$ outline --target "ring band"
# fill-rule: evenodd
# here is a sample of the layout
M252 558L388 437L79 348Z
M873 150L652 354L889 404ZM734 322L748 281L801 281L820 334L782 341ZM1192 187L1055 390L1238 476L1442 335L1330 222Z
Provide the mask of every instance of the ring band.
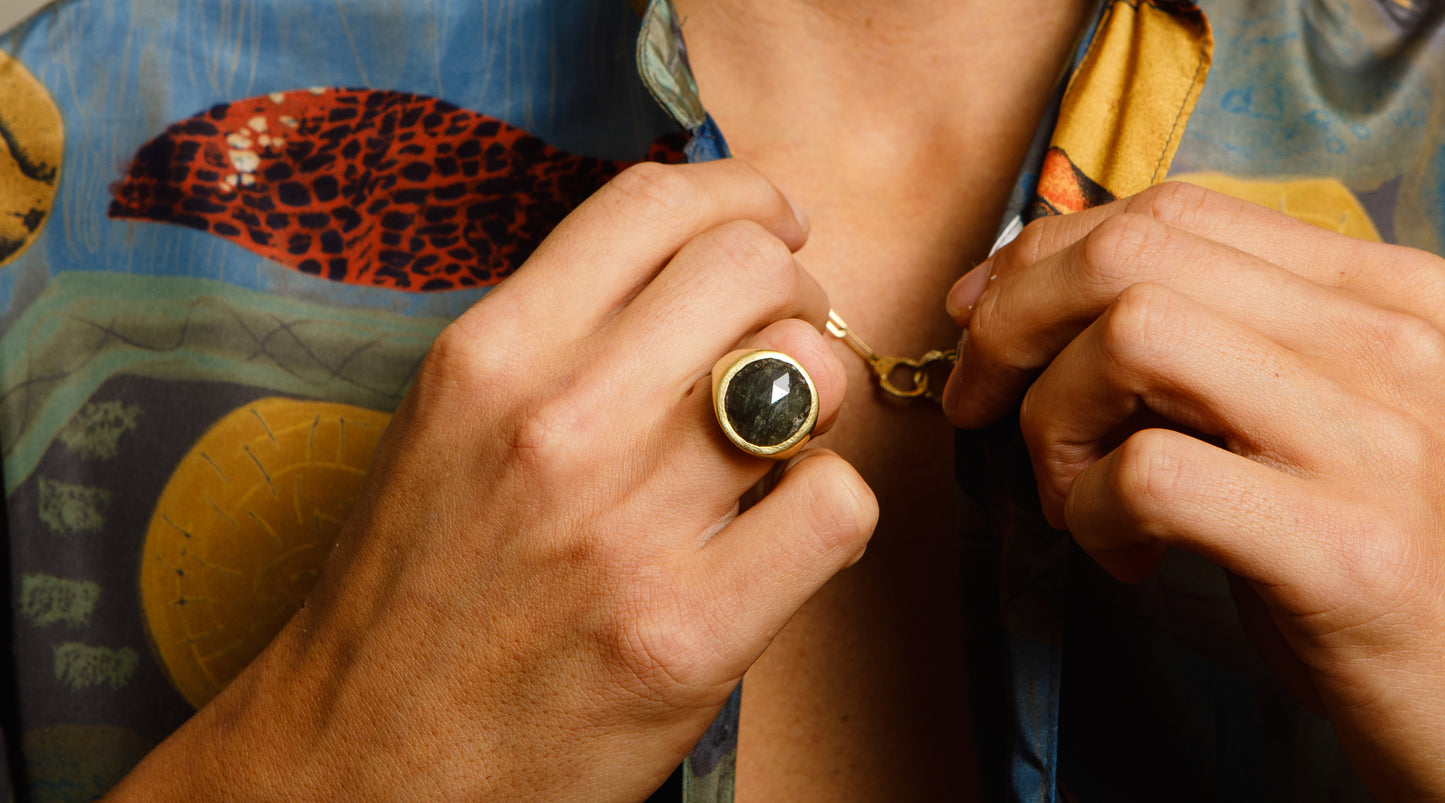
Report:
M724 434L740 449L755 456L782 459L792 456L809 440L817 421L819 405L816 387L805 369L790 356L770 350L740 350L729 353L716 363L712 374L714 411Z

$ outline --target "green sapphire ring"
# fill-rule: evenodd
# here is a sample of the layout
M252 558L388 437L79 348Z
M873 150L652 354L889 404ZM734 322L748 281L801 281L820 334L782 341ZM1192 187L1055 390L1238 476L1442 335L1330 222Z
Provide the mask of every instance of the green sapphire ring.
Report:
M741 450L755 456L782 459L789 457L800 450L810 437L817 422L819 406L817 390L810 376L796 360L779 352L764 350L739 350L724 356L715 366L712 374L714 408L718 422L726 435Z

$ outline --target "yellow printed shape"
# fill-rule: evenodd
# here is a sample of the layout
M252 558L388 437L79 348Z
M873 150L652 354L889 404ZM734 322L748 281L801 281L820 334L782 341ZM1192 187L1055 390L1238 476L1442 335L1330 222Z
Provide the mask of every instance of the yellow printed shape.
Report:
M1052 145L1064 151L1079 170L1119 198L1135 194L1163 180L1181 141L1185 125L1197 102L1212 60L1213 38L1208 22L1199 11L1167 11L1146 0L1117 0L1106 13L1085 56L1072 77L1061 105Z
M60 113L47 91L19 61L0 51L0 266L12 260L37 238L53 206L63 153L63 128Z
M146 535L140 569L141 602L153 649L177 689L193 706L202 707L254 659L303 603L359 492L374 449L390 415L344 404L267 398L233 411L213 426L182 459L162 492Z
M1335 178L1255 179L1241 178L1215 172L1203 172L1170 177L1171 179L1188 182L1279 211L1305 222L1355 238L1379 242L1383 240L1372 219L1354 194Z

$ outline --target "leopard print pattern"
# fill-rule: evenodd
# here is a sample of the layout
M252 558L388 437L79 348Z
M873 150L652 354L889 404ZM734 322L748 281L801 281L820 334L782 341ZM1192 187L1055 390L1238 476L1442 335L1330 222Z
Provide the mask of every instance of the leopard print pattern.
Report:
M174 124L137 152L109 207L110 217L176 224L220 236L285 266L326 280L425 292L489 286L511 274L568 212L631 163L568 154L515 126L432 97L393 91L313 88L251 98L221 105ZM645 158L665 162L683 162L681 134L656 141Z

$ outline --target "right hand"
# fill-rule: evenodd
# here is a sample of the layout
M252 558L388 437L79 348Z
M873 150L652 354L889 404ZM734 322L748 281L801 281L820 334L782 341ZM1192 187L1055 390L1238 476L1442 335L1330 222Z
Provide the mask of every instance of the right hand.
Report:
M806 240L806 228L774 185L740 162L683 166L640 165L625 172L568 216L521 269L440 334L377 451L366 487L308 603L248 671L141 766L122 788L155 799L166 789L194 800L221 791L274 798L639 799L662 782L708 725L742 675L799 607L831 576L861 556L878 514L871 491L846 462L824 450L807 449L756 504L739 515L737 499L773 465L733 448L713 419L709 373L715 360L741 345L789 352L811 372L821 397L820 430L834 418L844 393L844 370L818 330L828 314L825 293L791 256Z

